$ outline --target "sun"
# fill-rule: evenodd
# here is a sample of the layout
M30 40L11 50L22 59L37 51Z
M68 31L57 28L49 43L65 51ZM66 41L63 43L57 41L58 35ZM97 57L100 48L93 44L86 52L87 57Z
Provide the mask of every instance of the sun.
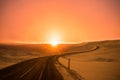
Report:
M53 46L57 46L58 43L55 41L56 42L51 42L52 47Z
M57 46L59 43L59 41L58 40L54 38L50 43L53 47Z

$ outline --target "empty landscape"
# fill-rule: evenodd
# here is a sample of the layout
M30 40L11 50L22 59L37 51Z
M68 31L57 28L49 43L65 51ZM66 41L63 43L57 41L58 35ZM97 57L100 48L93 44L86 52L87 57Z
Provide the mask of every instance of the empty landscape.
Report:
M0 80L120 80L120 0L0 0Z
M0 74L0 80L46 80L92 80L119 80L120 78L120 58L119 60L120 54L119 55L120 49L120 40L110 40L108 41L86 42L78 44L62 44L55 48L52 48L51 45L45 44L38 44L40 45L34 44L14 45L8 44L10 45L1 44L0 47L0 69L1 67ZM68 68L68 59L70 59L70 68Z

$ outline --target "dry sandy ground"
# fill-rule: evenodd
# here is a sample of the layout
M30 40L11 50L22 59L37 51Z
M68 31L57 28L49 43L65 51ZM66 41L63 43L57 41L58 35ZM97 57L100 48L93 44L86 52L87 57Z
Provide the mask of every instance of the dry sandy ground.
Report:
M68 52L73 51L71 52L77 51L81 51L79 52L86 50L91 48L95 46L99 46L99 48L97 50L83 53L74 54L59 58L59 61L64 65L67 67L68 66L68 62L67 58L70 58L71 60L71 64L70 68L75 71L80 75L86 80L120 80L120 40L116 40L114 41L109 41L95 42L91 42L83 46L85 46L85 47L81 47L68 50ZM86 49L84 48L86 47Z
M72 45L62 44L57 47L58 48L53 48L51 45L47 44L0 44L0 69L1 69L3 68L17 63L20 62L30 59L38 57L42 57L46 56L55 55L59 53L57 52L55 51L61 51L66 48Z
M60 53L66 52L70 53L73 52L78 52L80 51L85 53L72 54L68 56L63 57L65 58L60 58L59 61L66 66L67 66L67 58L70 58L71 60L71 64L70 68L73 70L85 79L88 80L120 80L120 45L120 40L113 40L115 41L110 41L94 42L90 42L79 44L73 45L68 48L68 46L65 50L66 45L63 48L63 44L59 49L55 49L60 51ZM41 57L45 56L52 55L56 54L56 51L55 53L53 52L55 51L51 52L51 48L46 46L35 45L31 45L23 46L25 45L19 46L0 45L0 68L3 68L19 62L27 60L33 58L37 57ZM84 52L84 51L88 51L95 48L97 46L99 46L100 47L96 50L88 52Z
M0 69L6 67L17 63L20 62L30 59L38 57L40 57L52 55L52 54L49 53L44 50L46 47L45 46L37 45L0 45ZM49 49L48 51L50 52Z

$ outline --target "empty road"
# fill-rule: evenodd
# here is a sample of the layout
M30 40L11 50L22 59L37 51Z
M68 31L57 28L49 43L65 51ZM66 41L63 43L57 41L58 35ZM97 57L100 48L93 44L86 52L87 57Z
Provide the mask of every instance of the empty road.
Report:
M55 56L47 56L49 57L45 57L37 58L29 60L16 64L12 66L10 66L6 68L0 70L0 80L63 80L63 78L57 69L56 70L55 63Z

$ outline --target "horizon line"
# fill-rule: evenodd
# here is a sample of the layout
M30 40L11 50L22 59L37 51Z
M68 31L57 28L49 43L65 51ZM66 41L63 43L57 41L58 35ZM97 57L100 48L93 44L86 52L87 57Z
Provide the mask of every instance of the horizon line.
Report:
M29 42L17 41L13 41L9 42L11 41L7 42L8 41L4 42L0 42L0 44L51 44L51 42ZM120 39L110 39L108 40L94 40L86 41L76 42L78 41L74 42L60 42L57 44L77 44L90 42L101 41L105 41L116 40L120 40Z

